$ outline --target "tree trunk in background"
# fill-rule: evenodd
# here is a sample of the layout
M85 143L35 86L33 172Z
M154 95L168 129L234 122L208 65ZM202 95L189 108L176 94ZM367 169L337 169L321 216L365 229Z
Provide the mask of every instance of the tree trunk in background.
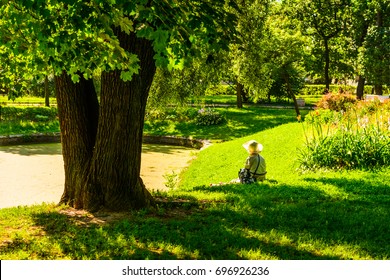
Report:
M236 88L237 104L237 108L242 108L243 106L242 100L243 86L240 82L236 81Z
M289 76L287 73L284 76L284 78L286 85L289 96L293 99L295 110L298 118L300 116L300 112L296 97L291 87Z
M381 9L378 9L376 18L376 22L378 29L382 28L383 26L383 14ZM383 95L383 86L380 84L375 84L374 86L375 94L379 95Z
M363 99L364 91L365 78L363 76L359 75L358 78L358 83L356 93L357 99L361 100Z
M46 107L50 107L49 96L49 86L48 77L46 74L44 82L44 87L45 101L45 105Z
M383 86L381 85L375 84L374 86L374 90L376 95L383 95Z
M329 93L330 85L329 69L330 61L330 51L328 43L328 39L326 38L324 39L325 49L325 54L324 52L325 60L325 67L324 71L325 85L325 93Z
M81 76L79 83L75 84L72 82L71 77L64 72L61 76L56 76L55 79L56 92L61 133L61 139L65 173L65 180L64 191L60 203L64 203L76 208L83 208L83 185L87 169L92 156L96 135L98 119L98 102L92 80L86 80Z

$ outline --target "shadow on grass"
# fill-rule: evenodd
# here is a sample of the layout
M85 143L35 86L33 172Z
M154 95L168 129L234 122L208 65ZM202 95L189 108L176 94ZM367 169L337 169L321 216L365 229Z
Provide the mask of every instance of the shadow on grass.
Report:
M161 144L143 144L142 147L142 153L148 154L149 153L153 153L170 154L180 156L184 153L182 152L191 151L196 151L196 149L194 148L189 148L180 146Z
M237 228L237 219L243 219L242 215L229 211L222 211L205 209L201 210L190 209L186 211L176 211L174 215L167 215L138 217L132 217L104 226L90 226L80 225L77 220L60 213L44 214L39 214L34 217L36 225L43 228L50 240L49 243L61 248L61 253L73 259L207 259L231 259L268 258L291 259L336 259L331 256L320 256L303 249L298 249L292 244L281 244L277 241L263 240L247 234L244 229ZM55 258L46 247L46 250L34 250L39 259ZM250 214L238 224L245 225L249 220L258 219L257 215ZM258 250L262 255L245 255ZM17 246L23 247L32 245L19 243ZM15 246L9 249L16 250Z
M14 243L1 249L10 250L33 248L40 259L65 257L75 259L360 259L388 259L390 255L390 225L389 196L386 203L376 203L375 194L364 192L357 194L355 188L345 189L352 194L352 199L338 199L315 187L282 185L266 182L261 184L245 185L229 185L213 187L199 186L194 191L225 194L227 202L198 201L194 199L180 203L168 202L160 203L156 212L142 211L130 213L114 221L109 221L103 216L88 217L81 215L77 217L67 215L61 212L34 214L35 227L41 228L48 240L45 244L52 244L53 248L38 249L41 240ZM356 182L335 180L333 184L342 186L347 183L352 185ZM104 222L97 225L90 221L98 218ZM378 188L386 189L385 183ZM387 189L382 195L389 194Z
M219 125L199 126L190 121L186 122L170 123L167 121L157 121L154 123L148 123L146 126L146 130L147 134L156 135L165 135L169 134L195 138L212 140L216 139L225 141L246 136L284 124L296 121L295 111L290 109L274 109L266 108L248 107L250 108L236 109L229 108L227 109L217 109L228 120L224 123ZM173 127L174 131L166 132L164 131L164 127ZM303 114L307 114L306 110Z
M320 241L331 246L335 246L344 244L359 251L362 258L383 258L388 259L390 255L390 203L390 187L384 182L370 187L368 180L363 184L358 180L349 180L345 179L337 180L324 178L323 181L327 183L331 182L348 193L348 199L342 198L336 198L317 188L304 186L273 185L268 183L249 185L232 185L212 187L198 187L193 190L205 192L222 192L226 194L227 200L236 205L236 209L242 209L246 211L234 220L243 221L251 219L251 213L257 213L258 222L247 222L247 226L254 230L263 229L281 231L294 240L310 243Z
M49 143L47 144L27 144L21 145L5 146L1 146L0 148L0 152L3 152L25 156L46 155L61 155L62 153L61 143Z

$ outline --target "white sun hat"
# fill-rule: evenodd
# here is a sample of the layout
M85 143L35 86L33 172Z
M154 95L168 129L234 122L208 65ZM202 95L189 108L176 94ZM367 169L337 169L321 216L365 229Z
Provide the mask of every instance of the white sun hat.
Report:
M259 143L255 140L251 140L243 144L243 147L250 153L256 152L258 153L262 151L263 149L263 145Z

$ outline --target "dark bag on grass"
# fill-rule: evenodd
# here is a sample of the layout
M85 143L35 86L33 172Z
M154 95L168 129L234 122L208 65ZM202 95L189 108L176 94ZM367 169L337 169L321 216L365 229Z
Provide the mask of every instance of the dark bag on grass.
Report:
M255 182L255 179L253 178L252 177L249 170L244 168L242 168L238 173L238 178L239 176L240 183L245 184L250 184Z

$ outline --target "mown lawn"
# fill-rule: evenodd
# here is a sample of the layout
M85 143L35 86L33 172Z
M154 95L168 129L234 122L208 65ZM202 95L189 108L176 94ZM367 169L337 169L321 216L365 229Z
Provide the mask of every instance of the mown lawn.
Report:
M167 193L154 193L159 208L125 213L88 213L47 205L0 209L0 259L390 259L390 202L390 169L375 172L361 171L338 172L330 171L301 174L296 171L297 150L303 144L303 131L300 123L285 120L281 121L275 120L268 126L266 117L257 120L254 126L263 128L251 133L247 131L246 136L213 145L199 152L198 156L181 176L181 186ZM249 139L256 139L264 145L263 153L268 165L268 181L251 185L230 184L210 187L210 183L227 182L236 177L238 169L243 165L247 152L240 146Z

